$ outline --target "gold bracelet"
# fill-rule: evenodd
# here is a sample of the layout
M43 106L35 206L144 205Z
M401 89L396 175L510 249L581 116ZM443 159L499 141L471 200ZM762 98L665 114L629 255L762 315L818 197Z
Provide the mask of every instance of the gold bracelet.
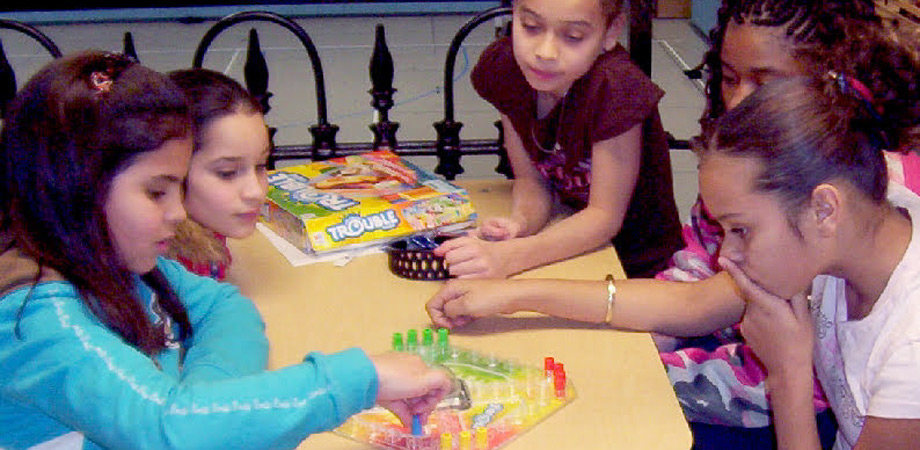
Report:
M607 306L605 318L604 323L609 324L612 322L613 316L613 304L615 299L616 291L616 287L615 283L614 278L611 274L607 274L605 278L607 282Z

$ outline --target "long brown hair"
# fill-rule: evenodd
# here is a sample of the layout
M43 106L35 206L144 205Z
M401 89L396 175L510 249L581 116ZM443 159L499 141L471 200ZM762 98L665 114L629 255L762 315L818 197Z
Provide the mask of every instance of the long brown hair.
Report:
M120 260L111 238L104 207L114 177L134 162L138 155L160 148L167 140L190 136L190 124L186 103L181 91L163 75L140 65L124 55L90 50L53 61L36 73L22 88L10 105L0 140L0 229L18 249L42 267L53 269L76 287L88 308L106 325L147 354L154 354L165 346L164 332L152 325L136 291L135 278ZM160 272L155 269L142 277L158 293L160 304L180 327L180 338L192 332L186 311Z
M203 145L204 134L207 126L221 118L240 112L248 114L263 114L261 104L246 89L235 80L219 72L201 68L194 68L174 71L168 74L169 78L183 90L187 98L194 127L194 151L198 151Z

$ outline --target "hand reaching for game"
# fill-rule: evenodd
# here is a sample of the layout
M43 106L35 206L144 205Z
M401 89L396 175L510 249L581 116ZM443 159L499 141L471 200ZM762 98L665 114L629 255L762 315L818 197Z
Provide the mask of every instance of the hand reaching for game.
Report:
M523 224L516 220L504 217L490 217L483 220L480 225L475 231L475 235L485 240L492 241L506 240L519 237L523 229Z
M427 302L426 309L433 323L440 327L452 329L463 326L478 318L504 313L511 313L515 312L508 293L513 291L508 284L512 282L505 280L450 280Z
M513 273L505 251L504 252L505 242L500 241L496 242L487 241L475 236L468 235L446 241L433 251L435 255L443 257L449 268L450 274L459 278L505 278Z
M445 371L429 368L419 356L403 353L392 352L370 357L378 376L378 384L377 403L393 412L406 425L411 424L413 415L420 415L422 423L426 422L428 416L434 409L443 396L451 390L451 381Z
M514 219L501 217L492 217L483 220L480 226L467 235L446 241L434 250L434 254L445 258L452 276L463 278L504 278L512 274L501 242L518 237L523 229L523 225Z
M731 276L741 291L746 303L746 307L741 323L741 331L747 342L771 375L785 377L806 370L810 377L812 364L814 337L813 323L806 294L800 293L787 300L771 294L755 283L736 264L721 256L719 263Z

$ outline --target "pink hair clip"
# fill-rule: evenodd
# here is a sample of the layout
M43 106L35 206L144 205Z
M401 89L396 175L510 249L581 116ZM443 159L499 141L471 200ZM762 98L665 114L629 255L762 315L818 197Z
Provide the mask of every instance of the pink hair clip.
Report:
M882 121L881 112L875 103L875 99L870 89L857 78L833 71L830 71L829 74L836 82L840 90L845 94L854 96L864 104L875 120Z
M95 89L99 92L109 92L113 83L113 80L109 74L105 72L98 71L90 73L90 80L94 89Z
M874 96L867 86L856 78L834 71L829 71L828 75L837 82L838 86L844 94L854 94L861 100L872 103L874 102Z
M880 145L884 148L891 149L891 144L886 127L885 119L882 116L882 108L876 105L874 96L869 88L857 78L833 71L828 73L836 82L842 93L853 96L861 102L875 123L875 131L880 140Z

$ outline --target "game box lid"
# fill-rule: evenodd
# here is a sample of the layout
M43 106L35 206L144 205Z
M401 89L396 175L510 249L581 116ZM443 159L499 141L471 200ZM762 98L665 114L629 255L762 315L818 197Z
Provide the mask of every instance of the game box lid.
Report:
M383 150L288 167L268 172L269 189L266 202L262 209L261 220L275 232L305 252L320 253L381 244L418 232L434 230L457 230L471 225L478 218L465 190L387 150Z

